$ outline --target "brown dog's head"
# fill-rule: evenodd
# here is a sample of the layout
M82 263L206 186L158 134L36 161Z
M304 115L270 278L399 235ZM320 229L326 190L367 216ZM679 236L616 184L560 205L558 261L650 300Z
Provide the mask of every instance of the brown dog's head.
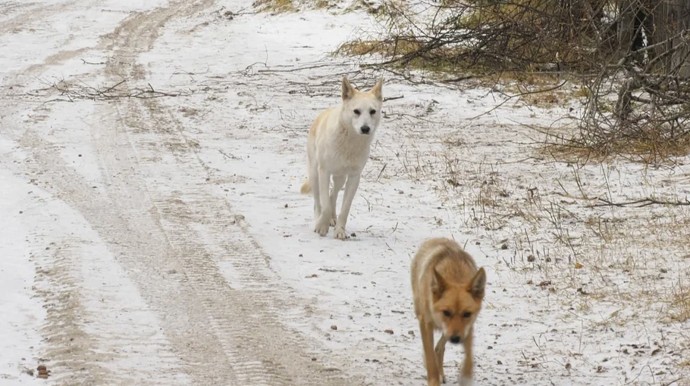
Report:
M435 269L432 285L433 297L433 315L437 326L441 327L444 335L450 342L456 344L464 341L472 331L472 327L480 310L485 291L486 277L484 269L480 268L468 284L459 284L446 281Z

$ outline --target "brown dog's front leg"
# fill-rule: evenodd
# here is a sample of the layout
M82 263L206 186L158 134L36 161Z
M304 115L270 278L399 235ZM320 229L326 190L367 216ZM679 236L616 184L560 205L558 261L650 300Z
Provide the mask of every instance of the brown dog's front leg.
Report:
M472 349L473 341L473 331L470 332L463 342L465 354L465 356L461 373L460 386L472 386L473 382L473 353Z
M444 369L444 359L445 347L448 340L444 334L441 334L441 338L436 345L435 352L437 360L437 364L439 371L440 378L441 382L445 384L446 382L445 374Z
M440 386L440 377L434 345L433 336L433 325L420 320L419 322L422 339L424 354L425 364L427 372L427 380L428 386Z

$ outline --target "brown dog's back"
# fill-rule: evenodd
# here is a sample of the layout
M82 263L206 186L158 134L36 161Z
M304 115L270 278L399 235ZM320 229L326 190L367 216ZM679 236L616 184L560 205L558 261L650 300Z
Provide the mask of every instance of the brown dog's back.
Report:
M455 241L445 238L432 238L424 242L420 247L413 260L411 271L411 277L415 308L418 317L430 309L430 293L434 271L441 273L445 280L459 284L469 283L477 271L477 267L472 257L459 246Z

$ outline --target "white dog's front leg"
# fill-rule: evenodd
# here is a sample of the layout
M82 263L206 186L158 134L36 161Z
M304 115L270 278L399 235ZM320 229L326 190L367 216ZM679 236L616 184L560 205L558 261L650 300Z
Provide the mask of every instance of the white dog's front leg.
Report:
M347 175L338 176L334 175L333 178L333 186L330 194L331 216L330 225L335 227L337 218L336 215L336 208L337 198L338 194L344 185L346 181Z
M351 174L348 176L343 197L342 207L336 222L334 237L342 240L346 239L347 235L345 228L347 220L354 196L358 188L360 177L360 173L355 174Z
M330 218L332 215L332 210L330 207L329 186L330 182L330 174L319 167L318 176L319 174L319 201L321 205L321 211L319 216L316 221L315 230L319 235L324 236L328 233Z

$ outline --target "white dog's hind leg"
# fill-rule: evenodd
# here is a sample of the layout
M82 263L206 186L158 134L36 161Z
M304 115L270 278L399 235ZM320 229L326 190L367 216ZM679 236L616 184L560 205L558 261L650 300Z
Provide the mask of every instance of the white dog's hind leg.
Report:
M336 206L337 198L338 194L344 185L346 181L347 176L337 176L333 175L333 187L330 193L330 200L331 210L330 225L335 227L336 223Z
M360 173L356 174L352 174L348 175L347 182L345 186L345 191L343 196L343 200L340 213L337 219L335 230L334 237L338 239L344 240L347 236L345 228L351 205L358 187L360 179Z
M320 168L318 169L318 184L320 193L319 198L321 209L319 217L316 220L315 230L319 235L324 236L328 233L329 228L330 218L332 211L330 207L330 198L328 194L329 190L330 179L331 177L329 173Z
M318 172L316 167L309 167L309 183L311 186L312 193L314 201L314 219L317 221L321 213L320 192L319 177Z

